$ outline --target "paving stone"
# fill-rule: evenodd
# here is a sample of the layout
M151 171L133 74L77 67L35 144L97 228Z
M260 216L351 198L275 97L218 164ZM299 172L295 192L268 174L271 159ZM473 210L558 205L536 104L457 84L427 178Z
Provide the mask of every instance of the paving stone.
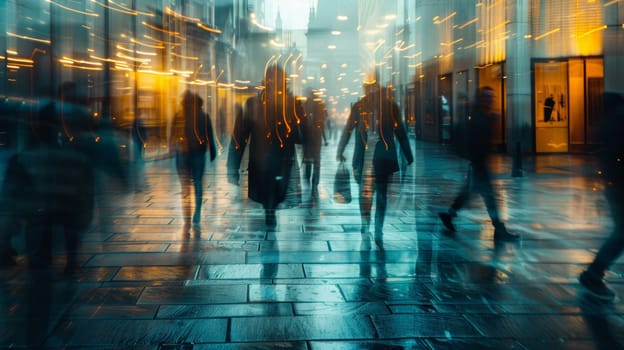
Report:
M293 309L291 305L287 303L252 303L248 304L237 304L193 305L161 305L155 318L162 319L182 319L197 318L195 319L208 318L241 317L246 316L289 316L293 315Z
M137 304L190 304L213 303L239 303L247 301L247 285L200 285L198 286L168 287L146 287L141 294Z
M210 319L208 320L82 320L78 322L67 322L63 324L52 334L51 339L46 342L52 346L60 347L65 344L71 344L75 346L93 346L111 344L121 347L133 347L139 345L157 345L163 343L188 343L225 342L227 327L227 319Z
M245 317L232 319L231 330L231 341L238 341L293 340L350 339L360 339L371 338L376 334L372 324L367 317L354 315L349 317L335 316L305 316L283 317Z
M415 314L409 315L405 314L393 315L378 315L372 316L373 323L378 331L379 337L389 339L401 337L442 337L451 338L474 337L482 334L474 327L462 316L449 314L429 314Z

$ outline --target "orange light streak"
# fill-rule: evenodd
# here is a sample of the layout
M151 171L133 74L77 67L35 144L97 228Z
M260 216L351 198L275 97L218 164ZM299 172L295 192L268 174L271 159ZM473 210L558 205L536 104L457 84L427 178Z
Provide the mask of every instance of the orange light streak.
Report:
M197 23L197 26L202 29L210 32L220 34L222 33L221 30L207 26L201 23Z
M50 44L52 42L49 40L36 38L34 37L17 34L9 32L7 32L7 36L13 37L21 39L27 40L44 43L46 44Z
M46 2L68 11L76 13L94 17L99 17L99 14L91 12L82 11L69 7L62 5L50 0L46 0Z
M552 30L551 30L540 35L535 37L534 40L539 40L545 37L560 31L560 28L556 28Z

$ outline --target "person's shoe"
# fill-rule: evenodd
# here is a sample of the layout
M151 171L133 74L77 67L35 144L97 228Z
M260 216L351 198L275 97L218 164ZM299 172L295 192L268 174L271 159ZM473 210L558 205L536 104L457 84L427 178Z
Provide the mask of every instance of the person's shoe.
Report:
M452 218L451 214L444 212L439 212L438 215L446 229L452 232L454 232L456 231L455 227L452 222Z
M520 238L520 236L508 232L504 224L502 223L497 223L499 224L495 224L494 239L496 241L509 241L507 242L518 241Z
M579 281L585 292L592 296L604 301L613 301L616 295L614 291L606 285L602 279L596 276L592 272L585 270L579 277Z

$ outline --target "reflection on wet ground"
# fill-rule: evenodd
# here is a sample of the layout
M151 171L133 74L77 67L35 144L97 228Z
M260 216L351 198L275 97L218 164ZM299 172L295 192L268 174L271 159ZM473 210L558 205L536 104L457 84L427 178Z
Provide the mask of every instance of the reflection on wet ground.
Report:
M391 186L383 242L361 235L358 203L338 204L332 200L335 142L322 149L324 158L318 200L312 200L304 183L304 203L296 208L279 210L277 228L266 231L262 207L246 199L245 186L234 187L225 180L225 154L207 169L202 224L184 233L177 180L171 159L148 162L145 169L149 189L139 193L121 193L113 189L101 191L98 218L83 240L79 256L80 267L73 278L62 277L62 248L52 268L28 272L21 257L17 266L0 270L0 347L31 348L41 345L48 348L228 349L232 348L345 349L526 349L616 349L624 345L624 308L619 300L614 304L603 305L580 294L576 279L612 226L591 158L570 155L540 156L525 162L524 177L511 178L511 159L500 156L494 161L495 183L501 194L501 212L510 230L523 236L522 242L494 244L492 228L479 198L456 219L457 233L451 236L444 232L435 214L450 202L461 183L466 164L439 146L414 141L416 160ZM624 264L616 264L606 277L620 295L624 294Z

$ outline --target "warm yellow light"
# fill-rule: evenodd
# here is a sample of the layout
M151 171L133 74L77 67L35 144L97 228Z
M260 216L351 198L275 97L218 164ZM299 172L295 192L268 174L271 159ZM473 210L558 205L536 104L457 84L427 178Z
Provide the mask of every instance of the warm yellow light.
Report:
M51 41L46 39L41 39L29 36L21 35L9 32L7 32L7 36L18 38L22 39L27 40L49 44L51 43Z
M210 32L220 34L222 33L221 30L216 29L205 25L201 23L197 23L197 26L200 28Z
M46 2L51 3L51 4L68 11L85 15L94 17L98 17L100 16L96 13L82 11L74 9L73 8L62 5L50 0L46 0Z

